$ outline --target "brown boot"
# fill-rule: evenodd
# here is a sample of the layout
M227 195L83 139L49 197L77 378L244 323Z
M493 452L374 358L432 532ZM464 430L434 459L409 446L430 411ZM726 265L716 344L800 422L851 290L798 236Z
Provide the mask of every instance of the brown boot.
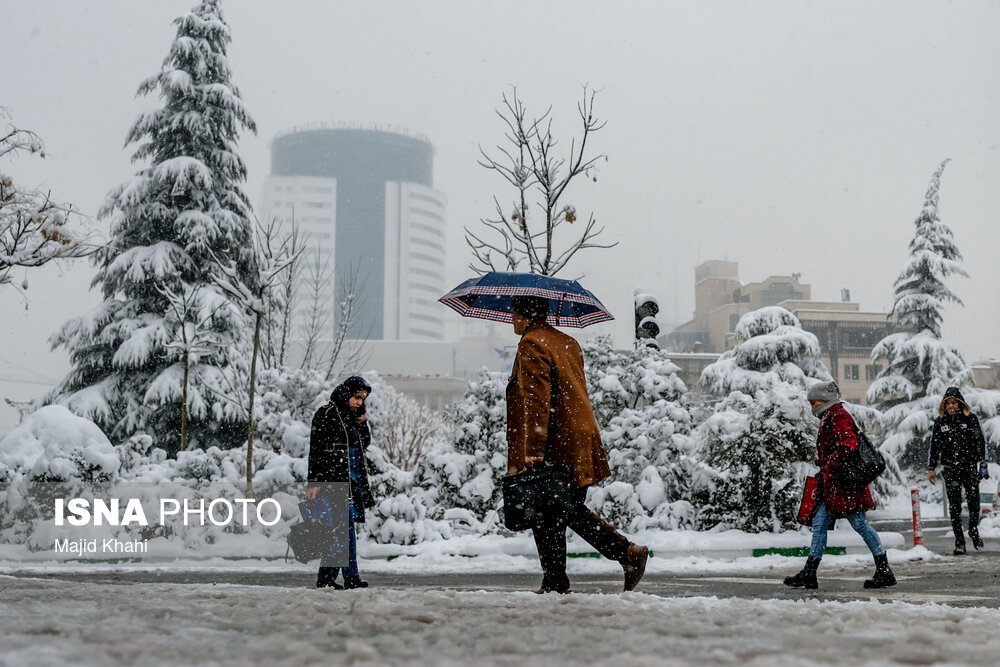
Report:
M631 591L637 586L644 573L649 551L647 547L631 543L629 546L625 556L621 561L624 571L624 591Z

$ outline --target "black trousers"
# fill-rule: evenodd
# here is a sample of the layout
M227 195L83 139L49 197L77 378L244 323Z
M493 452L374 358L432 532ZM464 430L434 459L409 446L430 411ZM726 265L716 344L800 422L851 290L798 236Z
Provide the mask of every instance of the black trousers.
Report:
M596 515L584 503L587 491L585 486L574 491L575 507L565 521L549 519L533 529L533 534L543 573L542 586L557 591L569 590L569 582L566 572L567 549L566 542L566 527L570 528L591 545L602 555L610 560L621 561L626 555L630 541L609 523Z
M979 476L977 468L949 468L942 469L949 506L949 515L956 538L963 535L961 519L962 509L962 494L964 489L969 515L969 531L972 532L978 529L980 515Z

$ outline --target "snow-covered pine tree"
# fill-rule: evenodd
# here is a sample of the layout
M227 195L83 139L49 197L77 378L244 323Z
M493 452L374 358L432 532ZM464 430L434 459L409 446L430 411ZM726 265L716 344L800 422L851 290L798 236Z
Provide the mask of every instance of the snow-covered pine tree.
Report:
M700 381L705 391L722 399L711 416L699 427L696 435L706 462L719 472L709 505L704 508L700 520L705 527L720 524L752 532L769 531L792 527L804 479L809 473L809 464L815 456L814 442L817 422L811 415L806 393L810 378L828 380L829 376L819 359L820 350L816 336L802 329L796 317L784 308L773 306L746 313L737 325L735 333L742 342L704 370Z
M895 330L880 341L872 351L872 363L887 363L867 392L868 402L883 411L883 428L886 434L885 451L894 457L901 468L921 468L926 462L931 427L941 397L948 386L961 386L971 379L971 373L958 350L941 338L942 309L946 302L961 304L961 300L942 282L950 275L968 276L961 264L961 255L953 239L953 232L940 220L938 207L940 179L948 160L942 162L930 181L922 210L915 222L915 233L909 245L910 256L895 283L895 300L890 316Z
M170 306L161 289L181 294L196 290L205 295L218 290L209 277L216 262L234 262L246 284L252 285L255 277L250 269L253 249L248 200L240 188L247 171L237 151L238 133L256 128L232 80L226 53L231 34L216 0L205 0L177 21L177 33L159 73L141 83L137 92L144 95L157 91L163 105L138 117L125 142L136 145L133 161L148 161L148 165L111 190L98 216L110 219L111 241L94 259L99 270L92 284L102 288L104 302L88 315L71 320L51 337L51 343L68 349L73 369L43 401L64 404L76 413L96 421L114 441L124 441L137 432L150 433L160 446L175 442L180 420L182 362L168 344L178 339L174 327L183 325L166 318ZM191 446L231 446L241 444L246 429L238 408L225 398L222 387L246 370L246 318L236 308L220 308L210 320L219 345L192 363L188 400Z

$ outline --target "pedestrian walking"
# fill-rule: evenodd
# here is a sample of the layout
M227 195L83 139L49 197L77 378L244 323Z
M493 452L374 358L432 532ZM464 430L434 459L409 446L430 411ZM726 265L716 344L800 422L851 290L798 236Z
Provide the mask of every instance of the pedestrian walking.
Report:
M508 473L514 474L530 466L553 464L569 464L573 467L575 485L574 506L567 518L548 516L532 529L544 577L537 593L569 593L570 585L566 572L566 527L571 528L605 557L620 562L624 571L624 590L633 590L644 574L649 548L634 543L584 505L588 487L611 474L587 391L582 351L576 340L545 322L550 308L549 299L536 296L516 296L512 302L514 332L521 336L506 392L507 406Z
M877 533L868 522L865 512L876 508L868 485L858 492L845 488L839 480L848 461L858 449L857 426L853 418L841 404L839 386L833 381L816 383L808 390L807 397L814 415L820 419L817 443L817 458L815 462L818 467L819 503L812 522L813 535L807 562L800 572L784 579L784 585L796 588L817 589L817 570L826 548L828 531L837 518L846 518L854 530L861 536L873 555L876 567L874 576L864 582L864 588L881 588L896 585L896 580L889 566L886 554Z
M366 419L366 400L371 391L371 385L361 376L351 376L333 390L329 403L318 410L313 419L310 440L307 477L310 485L307 491L308 500L316 500L322 492L322 485L329 483L346 483L350 485L350 501L348 519L348 566L343 568L343 586L335 582L341 568L328 557L321 558L317 578L316 588L328 587L352 589L368 587L369 583L361 578L358 567L355 524L365 522L365 509L374 505L367 475L367 460L365 452L372 439Z
M987 465L988 454L985 438L978 419L972 412L958 387L948 387L938 408L939 416L934 420L928 463L928 480L936 485L936 468L941 463L950 517L955 539L954 555L963 555L967 552L961 517L963 504L962 495L964 490L969 515L968 530L970 539L977 550L984 546L978 530L980 514L979 481L988 477Z

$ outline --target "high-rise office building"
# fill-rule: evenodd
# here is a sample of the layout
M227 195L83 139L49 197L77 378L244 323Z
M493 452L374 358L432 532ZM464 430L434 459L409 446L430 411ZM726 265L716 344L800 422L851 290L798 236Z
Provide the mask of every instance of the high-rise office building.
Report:
M437 300L445 291L445 195L433 187L433 148L426 138L399 130L368 129L346 125L315 125L290 131L275 138L271 146L271 173L265 185L262 207L264 219L277 218L284 222L296 221L305 240L307 262L313 262L316 257L332 259L332 283L322 286L322 302L329 305L329 329L333 331L337 297L347 276L355 272L361 285L361 298L349 337L390 341L443 341L445 337L443 310ZM301 328L309 314L300 299L296 323Z

